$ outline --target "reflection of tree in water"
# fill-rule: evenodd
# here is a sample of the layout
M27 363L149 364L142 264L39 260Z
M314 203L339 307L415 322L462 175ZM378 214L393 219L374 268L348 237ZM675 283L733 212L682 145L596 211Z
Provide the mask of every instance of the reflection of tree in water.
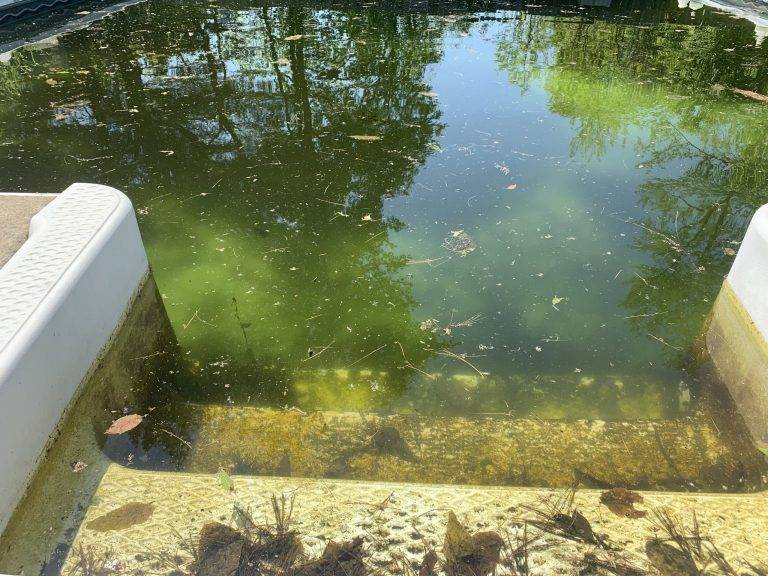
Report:
M638 333L653 335L665 344L659 348L677 362L684 363L711 305L752 212L766 200L768 149L764 140L768 122L764 106L740 100L729 91L733 87L768 93L768 45L755 46L752 25L738 21L692 27L675 24L646 27L591 21L583 18L572 21L522 22L509 31L499 44L497 59L513 81L527 89L531 82L540 80L550 96L549 109L573 121L576 134L571 143L571 155L600 160L612 146L631 146L638 152L641 168L651 173L638 190L640 204L648 215L631 224L638 228L637 250L647 255L650 263L639 266L631 280L625 302ZM548 68L538 65L539 59L547 59Z
M295 369L376 367L389 373L380 395L382 402L405 384L414 372L405 367L399 341L413 366L423 365L430 341L410 314L415 305L403 268L407 259L391 251L387 233L403 225L383 216L384 198L406 193L440 129L438 107L423 79L426 67L440 59L440 28L428 16L412 14L315 12L299 7L229 10L201 5L148 3L61 39L60 47L41 59L21 96L11 102L2 135L16 147L40 150L13 166L13 173L26 190L56 190L75 180L100 181L128 190L139 210L157 279L183 347L200 377L196 380L210 398L254 397L265 389L286 404L282 389ZM380 141L356 141L352 135L376 135Z

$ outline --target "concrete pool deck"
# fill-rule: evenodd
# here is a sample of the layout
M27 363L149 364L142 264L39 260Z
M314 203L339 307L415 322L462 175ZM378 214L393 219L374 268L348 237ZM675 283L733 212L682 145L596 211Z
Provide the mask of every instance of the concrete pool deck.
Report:
M33 194L0 193L0 235L0 269L13 256L29 237L29 228L32 217L36 214L53 199L55 195Z

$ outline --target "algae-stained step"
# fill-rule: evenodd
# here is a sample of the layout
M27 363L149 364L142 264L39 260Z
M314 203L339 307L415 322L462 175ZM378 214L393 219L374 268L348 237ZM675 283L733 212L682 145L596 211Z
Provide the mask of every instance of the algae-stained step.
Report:
M768 541L764 536L768 499L765 493L745 495L682 494L643 492L637 508L647 515L633 518L618 516L601 503L601 491L577 491L572 506L590 523L592 530L614 550L542 532L532 522L541 517L536 513L563 498L564 493L538 489L503 488L232 476L233 490L223 487L215 474L202 474L145 472L113 465L107 471L73 543L62 573L77 574L82 560L94 559L108 566L119 566L123 573L201 573L193 558L202 548L201 534L213 521L241 531L247 526L243 512L259 526L275 528L272 495L285 495L291 529L300 537L305 558L318 558L329 541L350 542L357 536L363 539L362 552L371 574L404 574L402 561L417 566L428 550L436 550L441 560L445 557L444 539L450 511L471 532L492 531L504 536L506 546L526 537L537 539L528 556L532 574L573 574L583 567L588 554L612 558L647 569L651 566L645 552L647 541L660 533L654 512L662 512L688 533L697 521L700 535L715 544L726 560L738 568L749 562L757 567L768 560ZM499 565L496 574L511 574L509 569ZM442 561L438 566L438 574L443 574Z
M652 489L727 491L753 491L763 486L764 461L737 425L720 426L705 412L674 420L615 422L579 420L553 421L482 416L470 417L445 417L414 415L382 415L326 412L305 413L295 410L216 406L197 406L198 432L187 462L189 471L213 473L220 469L246 474L455 484L569 487L575 483L593 487L619 486Z

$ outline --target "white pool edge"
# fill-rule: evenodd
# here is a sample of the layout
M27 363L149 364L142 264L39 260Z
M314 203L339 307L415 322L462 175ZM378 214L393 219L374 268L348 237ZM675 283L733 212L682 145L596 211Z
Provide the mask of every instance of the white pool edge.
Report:
M116 189L92 184L73 184L32 218L28 240L0 270L0 463L0 534L5 527L56 431L57 426L81 384L121 323L137 290L150 272L131 201Z
M742 305L752 320L764 339L768 340L768 204L763 206L755 212L727 277L727 281Z

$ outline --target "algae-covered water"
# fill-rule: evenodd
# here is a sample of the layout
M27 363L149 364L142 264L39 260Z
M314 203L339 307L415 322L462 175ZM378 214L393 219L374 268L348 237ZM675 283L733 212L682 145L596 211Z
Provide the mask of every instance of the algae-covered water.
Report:
M759 44L753 24L705 8L694 11L673 2L614 2L610 8L573 4L475 3L258 3L150 0L49 42L14 51L0 68L0 190L58 193L73 181L101 182L124 191L133 201L156 281L178 345L172 368L162 368L162 393L150 377L132 385L151 389L136 403L117 400L99 414L104 428L119 413L142 412L153 430L107 440L105 452L124 465L158 468L481 483L568 485L574 481L682 489L751 490L762 486L764 465L717 388L700 337L753 210L768 200L768 76L768 42ZM523 439L532 438L520 467L508 470L509 452L481 458L476 449L490 438ZM393 436L373 451L397 458L389 468L338 447L382 432ZM554 466L580 438L595 439L581 459L602 455L590 472L579 464ZM529 466L550 448L561 454L536 473ZM285 458L285 444L298 430L306 440ZM444 452L459 454L454 468L440 466ZM619 443L624 436L638 439L634 450ZM330 419L321 425L304 417L316 413ZM594 476L616 464L610 480Z
M110 350L88 382L0 543L0 572L59 573L77 534L89 536L86 516L92 504L109 511L143 495L159 470L209 475L224 492L239 474L439 483L736 492L760 491L766 485L765 438L752 439L707 357L704 336L710 312L753 211L768 200L768 47L752 23L705 8L692 10L675 2L613 2L609 8L568 3L222 2L148 0L69 33L2 55L0 67L0 190L57 193L74 181L99 182L123 190L133 201L153 272ZM104 435L113 419L139 413L144 421L125 434ZM34 20L0 32L2 42L38 32L45 26ZM156 512L195 506L205 495L152 503ZM122 555L137 539L111 525Z

